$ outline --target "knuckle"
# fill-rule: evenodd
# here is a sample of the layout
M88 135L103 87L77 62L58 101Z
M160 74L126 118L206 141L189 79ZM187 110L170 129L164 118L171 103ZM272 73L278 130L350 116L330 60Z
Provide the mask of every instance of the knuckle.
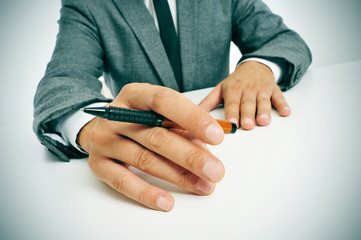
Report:
M230 91L234 93L239 93L243 91L244 87L243 82L240 80L236 80L232 86L231 85Z
M257 105L264 104L270 105L271 103L271 101L269 97L265 96L259 96L257 99Z
M275 91L272 96L272 100L279 101L284 101L284 102L286 101L284 97L282 92L281 91L280 89L279 91Z
M131 183L132 178L131 174L127 174L129 175L120 176L118 175L114 176L111 182L111 186L117 191L121 193L125 193L128 192L128 188L130 185L130 181Z
M282 95L273 95L271 99L271 100L274 105L278 105L287 104L287 101L285 99Z
M150 105L151 109L152 109L155 111L156 111L162 108L162 105L163 107L165 103L166 105L171 99L173 95L173 92L169 89L164 89L161 91L159 91L153 95Z
M156 158L152 152L146 149L143 149L139 150L137 161L136 163L137 167L143 171L148 172L153 168L156 162Z
M203 159L203 155L204 155L201 150L191 149L193 150L188 151L186 154L184 159L185 163L185 167L190 170L195 170L198 165L199 167L199 162Z
M250 97L243 97L241 101L241 104L244 105L255 105L256 100Z
M226 96L234 96L234 95L242 93L242 91L243 87L240 81L234 81L234 82L229 84L229 86L224 86L222 90L223 94Z
M141 190L141 191L137 193L136 198L137 201L144 204L144 203L148 202L149 198L149 192L144 190Z
M150 128L145 138L146 143L150 149L156 152L163 148L163 146L166 146L169 142L169 138L170 136L167 130L162 128L156 127L152 127L154 128Z
M231 110L235 109L237 110L239 109L240 101L232 100L227 100L229 101L225 102L225 109L233 109Z
M273 91L271 93L272 96L282 94L282 91L278 85L274 88L273 87Z
M186 186L187 181L188 177L189 176L191 172L189 170L185 169L181 172L181 173L175 176L174 183L175 184L181 187Z
M264 92L260 92L259 94L258 92L257 99L260 100L268 100L269 101L271 97L271 94L266 93Z
M139 83L131 83L124 85L121 90L121 94L127 95L131 95L136 90Z
M96 127L95 130L94 128L92 132L91 130L89 137L90 143L91 143L93 147L95 147L99 145L101 145L105 142L107 142L107 140L104 136L104 135L103 131L99 131Z
M198 109L194 109L185 120L186 127L187 126L192 127L199 126L206 127L209 123L209 121L204 117L204 113Z

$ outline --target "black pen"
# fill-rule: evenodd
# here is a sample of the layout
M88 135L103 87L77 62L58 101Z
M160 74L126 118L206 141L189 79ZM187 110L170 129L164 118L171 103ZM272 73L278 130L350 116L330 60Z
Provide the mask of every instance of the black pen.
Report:
M110 107L95 107L83 108L82 110L86 113L103 118L110 120L124 122L142 124L150 126L155 126L168 128L172 128L183 129L179 125L154 112L150 111L137 110L135 109L121 108L109 106ZM237 125L229 121L221 120L216 120L222 128L225 134L231 133L235 133L237 129Z

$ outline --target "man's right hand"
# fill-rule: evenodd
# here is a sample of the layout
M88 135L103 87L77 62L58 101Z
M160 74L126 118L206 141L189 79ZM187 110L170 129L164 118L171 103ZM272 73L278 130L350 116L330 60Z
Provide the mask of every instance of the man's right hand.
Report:
M113 106L152 111L156 112L182 126L185 130L171 130L159 127L151 127L144 125L111 121L97 117L83 127L78 136L78 142L89 155L89 165L94 174L100 179L119 192L136 201L141 203L150 208L169 212L174 206L174 199L168 192L152 185L139 178L127 166L132 166L149 174L167 181L199 195L208 195L214 191L215 183L220 181L223 177L225 172L222 162L213 155L206 149L205 144L218 145L223 139L223 130L214 118L181 94L168 88L140 83L133 83L125 86L113 102L108 105Z

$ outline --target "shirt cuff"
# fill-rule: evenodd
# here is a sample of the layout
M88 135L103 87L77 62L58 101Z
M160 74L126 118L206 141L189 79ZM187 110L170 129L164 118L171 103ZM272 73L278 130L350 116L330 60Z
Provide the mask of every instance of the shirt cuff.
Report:
M244 62L251 61L256 61L265 65L270 68L271 71L273 72L276 83L278 83L281 79L284 71L283 70L280 65L277 64L277 63L267 60L259 58L248 58L246 59L240 63L240 64Z
M89 122L93 119L95 118L95 116L85 113L79 109L74 112L69 113L66 115L58 119L58 123L55 127L56 131L61 133L64 140L68 145L72 145L74 147L79 151L86 154L86 153L76 142L78 134L83 127ZM97 102L99 103L94 103L87 106L85 107L103 107L107 104L109 103L106 102Z

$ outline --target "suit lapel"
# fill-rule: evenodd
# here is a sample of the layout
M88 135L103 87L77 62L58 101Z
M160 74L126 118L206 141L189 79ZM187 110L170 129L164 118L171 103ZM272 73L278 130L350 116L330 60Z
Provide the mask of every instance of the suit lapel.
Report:
M143 0L113 0L118 9L121 13L124 18L128 23L152 63L164 85L176 90L179 91L179 89L170 64L162 43L160 37L159 33L155 27L154 20L147 9L145 5Z
M193 89L194 83L198 79L195 79L195 64L197 60L197 30L198 24L196 16L198 16L198 1L192 0L177 0L178 24L178 32L180 44L180 48L182 71L183 89L185 91Z

